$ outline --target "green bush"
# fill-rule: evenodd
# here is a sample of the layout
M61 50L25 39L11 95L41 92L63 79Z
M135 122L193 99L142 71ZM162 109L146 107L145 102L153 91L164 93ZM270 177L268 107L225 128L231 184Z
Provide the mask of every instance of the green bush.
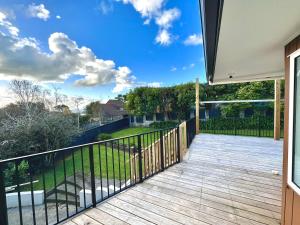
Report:
M23 160L20 163L18 166L18 172L19 174L17 178L16 173L16 165L13 163L8 163L7 167L4 171L5 181L5 186L9 186L16 185L17 181L20 183L26 182L28 178L29 166L28 162Z
M203 130L221 130L242 129L273 129L273 118L265 117L261 117L253 116L255 117L237 118L217 118L209 119L205 121L201 121L201 126Z
M102 133L98 135L97 139L98 141L102 141L110 139L112 139L112 135L107 133Z
M175 121L163 121L161 122L154 122L149 125L151 128L158 129L163 129L176 127L179 124Z

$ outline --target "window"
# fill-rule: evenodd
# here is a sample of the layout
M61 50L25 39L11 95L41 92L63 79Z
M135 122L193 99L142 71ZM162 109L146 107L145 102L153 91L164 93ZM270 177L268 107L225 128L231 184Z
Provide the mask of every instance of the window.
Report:
M143 123L144 121L143 120L143 116L136 116L136 122L139 123Z
M288 178L288 184L300 195L300 137L299 139L300 131L300 50L299 50L290 55L290 97L289 120L289 145Z

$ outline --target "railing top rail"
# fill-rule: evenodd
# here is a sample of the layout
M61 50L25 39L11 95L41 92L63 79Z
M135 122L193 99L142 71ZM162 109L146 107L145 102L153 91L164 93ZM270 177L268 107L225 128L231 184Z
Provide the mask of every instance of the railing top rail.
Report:
M100 141L93 142L85 144L73 146L68 147L44 152L27 155L1 160L0 161L0 165L4 163L13 162L13 161L22 160L34 157L52 154L65 151L81 148L87 147L91 145L102 144L119 140L135 137L140 135L144 135L153 133L155 132L164 131L177 128L179 126L175 126L175 127L166 128L162 129L157 129L152 131L140 133L116 138Z

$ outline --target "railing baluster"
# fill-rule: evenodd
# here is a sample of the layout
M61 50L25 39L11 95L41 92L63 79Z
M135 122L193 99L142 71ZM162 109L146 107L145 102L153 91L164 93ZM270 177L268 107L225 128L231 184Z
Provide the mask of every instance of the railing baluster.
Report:
M83 185L83 190L84 204L84 208L87 208L86 201L86 194L85 181L84 166L83 151L82 147L80 148L81 162L82 175Z
M74 151L72 151L72 157L73 173L74 184L75 200L75 205L76 213L78 213L78 208L77 193L77 189L76 174L76 167L75 162Z
M126 167L126 155L125 142L125 138L122 139L123 149L123 160L124 172L125 188L127 187L127 176L126 172L127 174ZM129 159L130 159L130 143L128 143L129 148L127 149L129 149L128 153L129 155ZM130 172L130 182L131 180L131 170ZM131 162L130 160L129 160L129 166Z
M161 171L164 171L164 149L163 136L163 132L164 131L160 130L160 153L161 167Z
M134 160L134 176L135 174L134 180L136 184L137 182L137 178L136 180L137 176L137 172L136 157L136 151L137 153L136 148L136 137L133 138L134 145L133 152L134 150L133 154L134 156L133 160L134 158L133 162Z
M114 189L114 193L112 194L115 194L116 190L115 184L116 186L115 179L115 167L114 162L115 164L114 157L114 144L112 140L111 145L112 160L113 174L113 179Z
M108 198L110 194L109 183L108 167L108 157L107 152L108 154L107 147L107 142L105 142L105 157L106 165L105 163L106 167L106 172L107 186L107 198Z
M65 152L63 152L63 165L64 175L65 191L66 207L67 217L69 217L69 210L68 195L67 181L66 170L65 156Z
M56 218L58 224L59 221L58 205L57 190L57 181L56 177L55 158L55 153L53 153L52 156L53 163L52 163L53 168L54 184L55 198L56 214Z
M46 189L45 176L45 166L43 166L42 169L42 173L43 185L44 199L45 215L45 219L46 225L48 225L48 216L47 201Z
M141 139L141 135L138 135L138 150L139 166L139 181L140 183L143 182L143 167L142 156L142 152Z
M33 170L31 162L29 160L29 170L30 184L31 198L32 210L33 224L36 225L35 207L34 195L33 182Z
M14 164L15 164L15 173L17 185L18 199L18 204L19 214L20 224L23 225L23 221L22 208L22 203L21 199L20 186L19 167L18 169L20 161L18 160L16 160Z
M121 185L122 187L121 182L122 184L121 179L121 172L120 157L120 147L119 138L118 141L118 147L117 145L118 149L118 161L119 175L119 191L121 191Z
M101 195L101 202L103 199L103 188L102 173L102 162L101 151L101 147L99 143L98 145L98 149L99 165L99 171L100 175L99 173L100 179Z
M3 225L8 225L7 207L6 196L5 183L4 170L4 166L1 162L0 164L0 220Z
M181 145L180 140L180 127L178 127L176 128L177 132L177 162L179 163L181 160L181 148L180 145L181 147L180 143Z
M94 161L94 156L93 145L89 145L89 158L90 168L91 184L92 203L92 205L95 209L96 205L96 195L95 178Z

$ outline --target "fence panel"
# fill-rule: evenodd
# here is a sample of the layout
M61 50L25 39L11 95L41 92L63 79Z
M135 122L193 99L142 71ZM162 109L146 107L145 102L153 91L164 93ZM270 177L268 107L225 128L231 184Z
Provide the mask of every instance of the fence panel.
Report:
M203 133L219 134L232 135L250 136L263 137L274 137L274 122L273 118L268 117L256 116L251 116L253 117L237 118L232 117L228 118L224 118L222 117L203 120L200 121L200 131ZM283 137L283 125L282 127L281 137Z

